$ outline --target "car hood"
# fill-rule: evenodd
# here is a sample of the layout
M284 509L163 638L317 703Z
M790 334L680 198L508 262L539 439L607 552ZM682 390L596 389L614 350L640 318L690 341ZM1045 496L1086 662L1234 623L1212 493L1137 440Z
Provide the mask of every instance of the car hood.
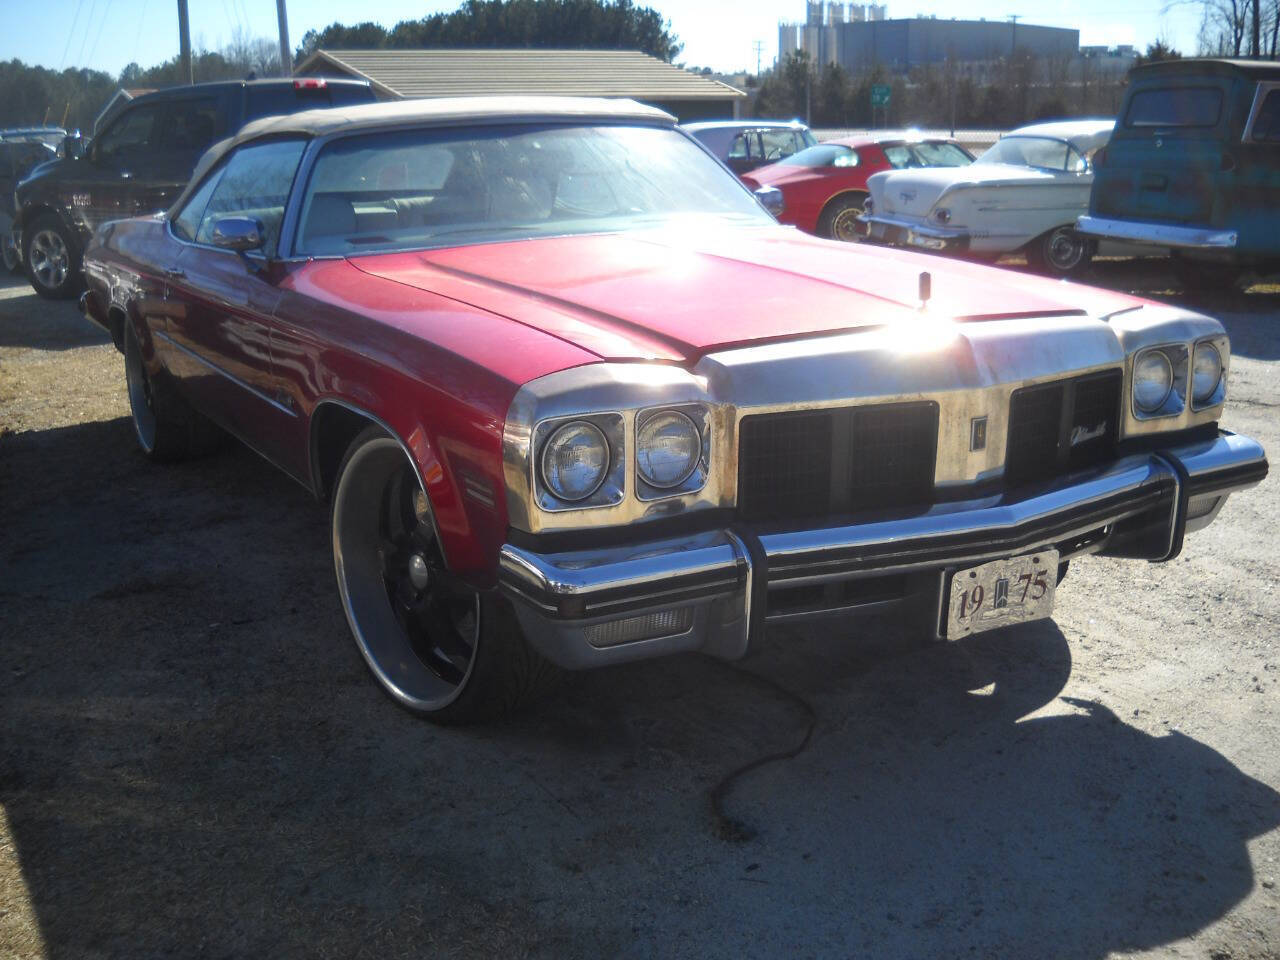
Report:
M822 240L782 227L740 228L708 231L659 231L552 238L350 258L353 265L367 274L441 295L534 327L608 360L655 359L691 364L706 353L732 347L919 321L918 296L922 271L931 274L932 315L968 319L1072 313L1105 314L1143 302L1132 297L983 266L922 255Z
M881 172L869 178L868 184L876 212L920 217L926 216L947 189L969 186L997 187L1011 185L1022 185L1053 182L1056 174L1036 168L994 163L977 163L962 167L940 168Z
M754 169L741 178L746 182L753 182L758 185L771 185L778 186L789 183L811 180L820 178L821 174L818 169L793 165L788 165L780 162Z

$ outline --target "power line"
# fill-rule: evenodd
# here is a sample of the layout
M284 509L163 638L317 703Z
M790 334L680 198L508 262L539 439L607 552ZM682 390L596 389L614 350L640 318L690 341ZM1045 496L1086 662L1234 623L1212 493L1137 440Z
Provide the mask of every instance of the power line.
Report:
M83 0L77 0L77 7L72 22L68 28L67 39L64 45L64 51L59 64L59 70L60 72L65 64L70 43L74 35L76 25L83 4Z
M140 29L135 35L135 43L130 60L131 63L136 63L138 50L142 34ZM143 4L141 14L139 18L140 23L145 23L146 12L149 0L143 0Z
M91 0L91 5L87 19L80 49L77 57L77 61L82 64L84 63L84 51L88 40L89 28L92 23L92 18L97 4L97 0Z
M92 62L97 47L101 39L102 33L105 27L105 24L109 18L110 9L113 0L106 0L106 5L104 11L103 17L99 24L98 31L93 44L90 50L88 61Z

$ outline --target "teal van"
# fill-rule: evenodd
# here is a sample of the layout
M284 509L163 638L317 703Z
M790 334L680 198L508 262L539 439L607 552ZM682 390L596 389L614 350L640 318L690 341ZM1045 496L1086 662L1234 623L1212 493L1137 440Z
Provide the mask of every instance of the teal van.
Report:
M1247 275L1280 271L1280 81L1280 62L1189 58L1134 68L1110 143L1096 160L1089 212L1077 221L1078 232L1102 238L1136 242L1170 249L1179 277L1187 287L1231 286Z

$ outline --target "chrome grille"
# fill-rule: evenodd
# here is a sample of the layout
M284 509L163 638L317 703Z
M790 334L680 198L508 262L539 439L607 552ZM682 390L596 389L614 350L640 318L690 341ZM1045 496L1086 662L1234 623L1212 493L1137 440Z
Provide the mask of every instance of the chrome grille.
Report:
M800 519L895 506L925 505L932 502L938 428L938 405L932 401L852 407L829 410L753 415L742 419L739 438L739 514L746 520Z
M1005 474L1006 485L1015 486L1050 478L1072 470L1114 458L1123 374L1116 370L1016 390L1011 398Z

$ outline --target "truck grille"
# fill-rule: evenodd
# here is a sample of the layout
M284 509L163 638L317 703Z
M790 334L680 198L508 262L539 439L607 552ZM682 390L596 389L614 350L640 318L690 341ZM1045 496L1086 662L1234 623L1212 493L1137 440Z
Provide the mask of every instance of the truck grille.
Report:
M1009 487L1050 478L1070 470L1084 467L1114 458L1123 374L1116 370L1020 389L1013 393L1010 406L1005 478Z
M810 518L885 507L924 505L932 502L938 427L938 405L931 401L746 416L740 423L738 508L743 519L758 521Z

